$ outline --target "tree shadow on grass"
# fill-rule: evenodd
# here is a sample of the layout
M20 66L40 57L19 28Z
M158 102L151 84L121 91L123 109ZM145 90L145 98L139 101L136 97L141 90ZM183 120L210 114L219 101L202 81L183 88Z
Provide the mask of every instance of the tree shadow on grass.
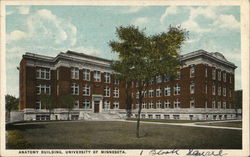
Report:
M30 129L45 128L45 126L40 124L28 124L22 125L10 124L6 124L6 131L13 130L17 130L24 131Z

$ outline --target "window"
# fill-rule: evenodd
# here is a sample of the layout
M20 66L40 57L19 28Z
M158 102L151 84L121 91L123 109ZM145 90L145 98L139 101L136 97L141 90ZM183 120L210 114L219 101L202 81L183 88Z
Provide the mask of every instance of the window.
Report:
M215 109L216 107L216 103L214 99L212 102L212 108Z
M110 88L108 87L104 87L104 97L110 97Z
M227 108L226 101L223 101L223 109L226 109Z
M38 79L42 79L49 80L50 78L50 69L44 68L39 68L37 69L36 70L36 78Z
M77 68L71 68L71 79L79 79L79 69Z
M35 109L42 109L41 101L36 101L36 105Z
M106 83L110 83L111 81L111 74L109 73L105 73L104 78L104 82Z
M48 115L36 115L36 120L42 120L40 121L46 120L50 120L50 116Z
M170 119L170 115L164 115L164 119Z
M156 76L156 83L161 83L162 81L162 76L160 75L158 76Z
M139 81L136 81L135 84L136 87L139 87Z
M36 86L36 93L39 94L49 94L50 96L51 92L51 88L50 85L42 85L40 84Z
M157 101L156 104L156 108L161 108L161 101Z
M218 94L220 97L221 93L221 86L218 86Z
M215 95L216 89L214 83L212 86L212 95Z
M156 115L156 119L161 119L161 116L160 115Z
M221 101L218 101L217 104L219 110L221 107Z
M164 82L168 82L170 79L170 77L166 75L164 75Z
M136 94L136 99L139 99L139 91L137 91Z
M76 95L80 94L79 93L79 85L75 83L74 82L71 86L71 94Z
M86 110L91 108L90 105L90 101L88 99L84 99L83 102L83 109L85 109Z
M190 85L190 94L194 94L195 92L195 83L193 81Z
M142 93L143 98L147 97L147 91L145 90L143 90Z
M154 91L155 90L151 89L149 91L149 97L153 97L154 95Z
M119 109L119 102L117 101L116 100L113 104L113 108L115 109Z
M151 119L153 118L153 115L148 115L148 118Z
M161 88L157 88L159 89L156 89L156 96L158 97L162 96L162 92Z
M227 76L225 71L223 74L223 81L226 82Z
M117 84L115 85L119 84L120 81L118 79L114 79L114 84Z
M153 102L149 102L149 109L152 109L154 104Z
M109 101L105 101L104 104L104 110L109 110L110 108L110 102Z
M229 92L229 97L232 97L232 93L230 89Z
M193 99L191 100L190 101L190 108L195 108L195 100Z
M100 82L101 80L101 72L99 71L94 71L94 81L96 82Z
M223 96L226 96L226 87L223 87Z
M164 102L164 108L170 108L171 103L169 102L171 101L167 100Z
M173 118L176 120L180 119L180 115L173 115Z
M179 95L180 93L180 87L177 83L174 87L174 95Z
M90 86L87 84L86 83L83 87L83 95L85 96L89 96L90 94Z
M114 90L113 95L114 93L114 98L119 98L119 88L115 87Z
M212 79L215 80L216 78L216 69L212 69Z
M79 108L79 100L76 100L74 106L74 108Z
M145 119L145 115L143 113L141 116L142 119Z
M165 87L165 96L170 96L171 94L171 90L170 86L166 86L168 87Z
M232 83L232 78L233 77L229 76L229 82Z
M174 102L174 108L180 108L180 102L177 98Z
M207 104L207 100L205 100L205 109L209 108L208 107Z
M218 80L221 81L221 71L218 71Z
M194 115L193 117L193 115L189 115L190 120L193 120Z
M190 77L194 77L195 75L195 66L193 64L190 68Z
M142 104L142 109L146 109L147 107L147 105L144 101Z
M90 70L88 69L83 69L83 80L90 81Z

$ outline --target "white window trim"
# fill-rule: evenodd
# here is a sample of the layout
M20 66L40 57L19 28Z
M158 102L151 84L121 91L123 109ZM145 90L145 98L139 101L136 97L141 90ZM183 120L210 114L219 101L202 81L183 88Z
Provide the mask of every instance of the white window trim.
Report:
M91 90L90 85L86 84L84 84L83 87L83 96L90 96ZM86 93L86 94L85 95L85 93Z
M88 69L83 69L83 80L88 81L90 81L91 71Z

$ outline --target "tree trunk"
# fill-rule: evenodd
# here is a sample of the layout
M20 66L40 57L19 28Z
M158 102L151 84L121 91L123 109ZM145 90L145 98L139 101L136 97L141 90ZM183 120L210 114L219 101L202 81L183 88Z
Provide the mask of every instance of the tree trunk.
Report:
M68 111L68 120L70 120L70 117L69 119L70 115L70 108Z
M141 107L141 103L139 100L139 107L137 121L136 133L136 137L139 138L140 138L140 121Z
M125 93L126 101L126 112L128 119L131 115L131 98L129 94L129 91L130 83L126 81Z
M139 88L139 106L138 113L137 122L136 133L136 137L139 138L140 138L140 117L142 106L142 90L143 89ZM140 84L139 87L141 86Z

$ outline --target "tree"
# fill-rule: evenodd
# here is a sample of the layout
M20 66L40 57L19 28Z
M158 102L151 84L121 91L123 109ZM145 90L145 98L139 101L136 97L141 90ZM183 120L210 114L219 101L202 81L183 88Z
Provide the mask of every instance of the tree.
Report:
M49 110L49 117L51 117L52 110L56 107L56 101L55 97L54 97L51 95L45 94L41 94L40 98L41 98L42 109L43 108L45 108Z
M179 53L181 46L185 40L188 32L187 32L179 27L169 27L168 33L161 33L156 35L150 36L146 36L143 30L139 30L139 28L134 26L122 27L117 28L116 33L119 41L110 41L109 45L112 49L112 51L118 54L118 61L113 61L112 66L116 73L116 77L117 77L126 82L137 82L137 89L139 93L139 97L138 102L139 106L138 111L136 133L136 137L139 138L140 126L140 116L142 107L143 91L148 88L148 82L153 79L157 76L162 75L167 75L172 77L176 77L177 73L181 66L180 57Z
M61 101L62 105L66 106L66 107L68 110L68 120L70 119L69 115L70 117L70 112L74 107L75 101L74 97L70 94L66 94L68 95L64 95L61 97Z
M8 118L10 118L10 112L13 110L18 110L19 100L19 99L14 96L12 96L8 94L5 96L5 108L7 112Z

